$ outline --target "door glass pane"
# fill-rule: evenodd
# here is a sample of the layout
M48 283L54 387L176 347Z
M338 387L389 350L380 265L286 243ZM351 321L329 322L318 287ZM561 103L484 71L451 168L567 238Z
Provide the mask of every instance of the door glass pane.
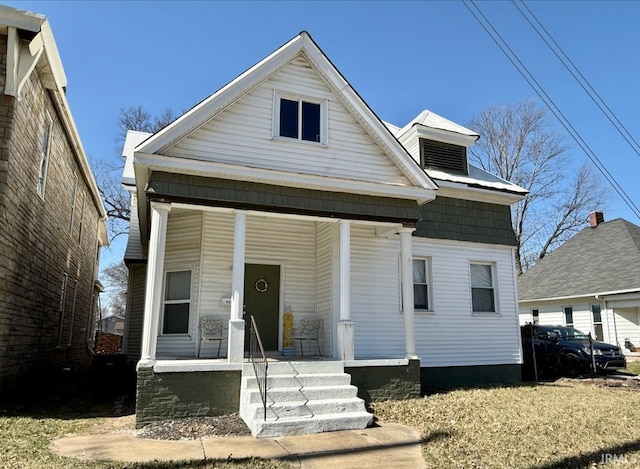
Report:
M426 279L425 260L421 259L416 259L418 260L413 260L413 282L416 283L423 283L421 284L427 283Z
M302 102L302 139L309 141L320 142L320 104L304 102Z
M298 103L299 102L285 99L281 99L280 104L280 136L294 138L298 138Z
M189 313L189 303L182 303L180 304L165 304L164 316L163 333L166 334L171 334L188 333Z
M492 284L491 267L490 265L476 264L471 264L471 281L472 287L485 288L491 288L494 286Z
M565 324L568 326L573 326L573 320L572 307L566 307L565 309L564 307L565 319Z
M596 324L594 325L595 333L595 339L599 341L603 341L604 340L603 329L603 325L601 324Z
M178 272L168 272L166 277L165 300L173 300L190 299L191 277L191 271L182 271Z

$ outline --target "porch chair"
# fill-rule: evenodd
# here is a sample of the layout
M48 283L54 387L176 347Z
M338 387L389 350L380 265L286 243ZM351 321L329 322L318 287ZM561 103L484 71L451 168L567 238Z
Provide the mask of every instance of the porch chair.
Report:
M317 350L317 356L321 355L319 343L319 335L322 324L322 319L302 319L300 328L294 328L294 332L295 334L292 339L299 342L302 356L304 356L304 347L303 345L305 341L316 342Z
M199 340L198 359L201 355L203 342L211 342L218 341L218 346L216 358L219 358L220 354L222 340L225 338L223 334L223 321L213 316L201 316L199 322Z

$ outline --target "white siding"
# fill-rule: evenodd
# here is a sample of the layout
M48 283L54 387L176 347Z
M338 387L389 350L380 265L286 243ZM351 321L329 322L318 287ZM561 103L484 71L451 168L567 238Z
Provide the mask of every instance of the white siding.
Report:
M520 363L520 345L512 250L508 247L436 241L413 237L413 251L415 256L428 256L432 258L434 312L430 313L416 313L416 347L422 366L448 366L471 365L514 364ZM492 262L495 266L496 314L472 314L469 262Z
M615 325L618 333L618 337L619 345L624 347L625 339L629 339L635 347L640 347L640 311L636 308L616 308L615 311L616 315L615 319L616 323Z
M375 237L375 228L356 225L351 226L351 317L354 322L355 344L355 358L396 358L405 356L403 320L399 313L399 237L388 238Z
M202 225L202 212L196 211L182 211L174 210L169 213L167 228L167 233L165 253L165 271L178 270L192 270L192 285L189 330L188 335L162 335L162 317L160 321L159 334L157 345L157 354L158 358L171 357L193 357L195 353L197 330L198 294L200 279L200 256Z
M272 218L249 216L247 220L245 259L246 263L279 264L284 273L284 284L281 285L283 302L280 306L279 330L282 331L282 315L284 311L284 305L291 305L295 328L303 317L314 317L316 306L315 278L316 274L316 223ZM233 242L234 219L233 214L204 213L203 264L202 274L200 315L215 315L227 322L230 314L229 306L221 306L221 299L230 297Z
M264 83L164 153L170 156L188 158L300 173L377 182L410 185L407 179L400 170L380 149L332 93L303 56L299 56ZM274 90L328 100L328 143L326 147L306 142L301 143L274 139L272 127Z
M499 364L517 364L520 360L519 333L514 282L512 248L476 245L468 243L437 241L413 237L413 256L432 257L434 312L415 314L416 349L423 367ZM352 244L352 318L355 323L356 358L401 357L405 354L403 317L400 308L399 237L376 238L372 227L352 226ZM494 315L474 315L471 311L471 296L469 265L471 261L495 262L497 276L493 282L496 289L498 313Z
M322 320L323 327L321 334L320 344L323 354L331 355L333 348L332 334L333 326L333 284L332 280L333 276L333 247L332 227L333 223L317 223L316 261L317 265L316 270L317 274L316 287L316 308L317 318Z

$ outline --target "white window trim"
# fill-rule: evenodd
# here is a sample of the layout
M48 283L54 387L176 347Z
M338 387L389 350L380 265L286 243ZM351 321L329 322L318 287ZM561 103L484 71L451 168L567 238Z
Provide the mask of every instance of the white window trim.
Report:
M468 268L469 278L470 310L472 316L501 316L499 305L499 295L497 281L497 266L496 262L486 261L478 261L470 260ZM473 311L473 289L471 273L471 265L487 265L491 267L491 276L493 293L494 307L494 311Z
M433 277L432 272L433 268L432 257L428 256L413 256L412 262L415 260L425 260L425 268L427 291L427 295L428 309L419 309L415 307L415 297L414 300L414 313L417 314L432 315L434 311ZM416 284L412 278L412 285Z
M82 238L84 226L85 207L86 203L86 194L84 190L82 192L82 196L81 211L79 224L78 243L82 245Z
M165 269L164 273L162 293L162 304L159 327L159 336L164 337L192 337L192 319L194 318L193 301L195 285L194 278L195 267L193 266L173 267ZM189 312L188 329L187 333L164 333L164 319L165 305L170 304L183 304L188 302L189 306ZM184 272L189 271L191 276L190 293L189 301L183 299L179 300L165 300L165 290L167 282L167 274L174 272Z
M73 235L73 227L75 210L77 198L78 184L78 175L74 171L73 176L73 184L72 189L71 206L68 225L68 235L71 236Z
M62 278L61 290L60 294L59 315L59 325L58 342L57 346L59 349L62 345L63 337L63 327L65 314L66 304L66 300L68 284L68 273L64 272Z
M565 327L575 327L574 309L572 305L563 305L562 308L563 322ZM572 312L572 318L573 322L571 324L567 324L566 317L566 308L571 308Z
M328 146L328 99L316 98L304 95L276 90L274 91L272 126L273 128L272 136L274 140L286 141L325 147ZM303 101L320 105L320 141L316 142L302 139L302 117L301 107ZM298 134L298 138L280 136L280 99L285 99L299 102L298 113L299 111Z
M43 201L44 200L48 176L48 167L50 159L50 153L53 129L53 122L51 117L48 112L45 115L43 132L41 136L40 147L40 155L38 171L38 180L36 186L37 192ZM49 130L46 143L46 149L44 153L42 150L43 143L42 138L44 138L44 130L48 126ZM42 180L42 184L40 184L40 180Z

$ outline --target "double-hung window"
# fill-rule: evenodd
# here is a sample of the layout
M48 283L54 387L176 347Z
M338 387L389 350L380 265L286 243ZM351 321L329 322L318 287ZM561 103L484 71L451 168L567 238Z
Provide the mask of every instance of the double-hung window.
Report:
M191 304L191 270L186 270L182 271L166 272L165 283L163 325L162 334L188 334L189 330L189 323Z
M595 337L596 340L603 341L604 339L602 319L601 308L601 304L592 304L591 306L593 321Z
M496 305L494 281L493 268L493 264L479 263L474 263L470 264L471 282L472 312L496 312Z
M429 311L433 309L432 303L431 272L431 260L428 258L415 258L413 261L413 280L414 302L414 309L418 311Z
M274 128L274 136L277 137L302 141L326 144L327 140L326 109L327 105L326 100L298 97L290 94L276 93L275 105Z
M47 115L45 118L43 135L42 135L40 159L37 190L41 197L44 197L46 186L50 147L52 124L51 118Z
M573 308L571 307L564 307L565 325L565 326L569 327L573 327L574 323L573 318Z

